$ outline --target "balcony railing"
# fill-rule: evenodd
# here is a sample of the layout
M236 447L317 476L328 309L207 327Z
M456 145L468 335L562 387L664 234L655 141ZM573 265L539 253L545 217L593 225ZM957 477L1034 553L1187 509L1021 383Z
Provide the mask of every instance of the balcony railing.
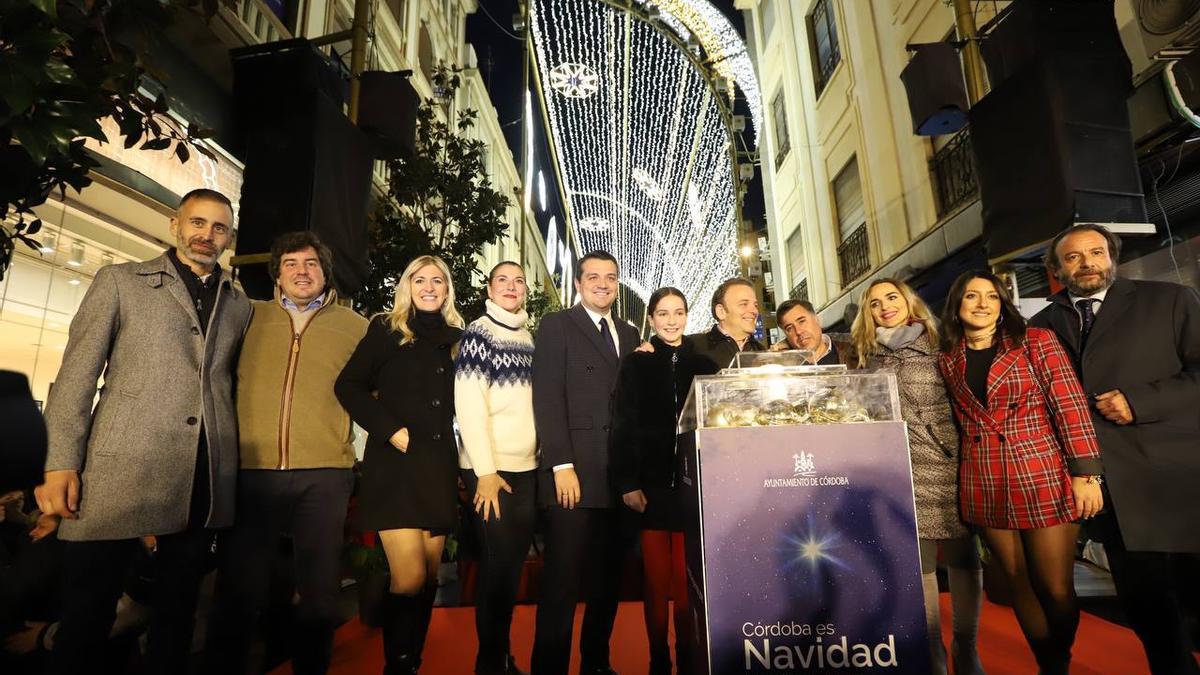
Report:
M808 279L805 278L798 283L791 291L790 295L790 299L808 301L809 299Z
M979 190L969 129L965 128L955 135L946 146L936 152L931 162L931 170L933 175L937 193L938 208L937 212L940 219L977 196Z
M843 288L870 270L870 251L866 225L864 222L850 234L839 246L837 252Z
M237 19L240 23L260 44L272 42L282 39L289 39L293 36L283 23L262 0L237 0L233 9Z

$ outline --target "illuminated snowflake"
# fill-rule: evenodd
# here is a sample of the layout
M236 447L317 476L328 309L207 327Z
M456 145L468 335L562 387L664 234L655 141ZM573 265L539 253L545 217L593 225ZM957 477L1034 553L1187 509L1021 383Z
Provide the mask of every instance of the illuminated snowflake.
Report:
M581 99L588 98L594 95L599 89L599 76L594 69L584 64L565 62L556 66L549 71L551 87L566 97Z
M647 197L655 201L662 201L665 196L665 192L656 180L644 169L639 167L633 169L632 174L633 179L636 185L645 193Z
M590 232L605 232L611 230L611 224L607 219L595 216L583 218L580 222L578 227L582 230Z

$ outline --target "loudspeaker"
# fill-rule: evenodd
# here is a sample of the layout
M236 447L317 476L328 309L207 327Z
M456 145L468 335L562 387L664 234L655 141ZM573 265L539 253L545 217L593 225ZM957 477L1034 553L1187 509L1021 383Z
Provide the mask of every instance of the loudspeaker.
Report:
M393 159L412 154L415 150L417 114L421 99L409 81L410 71L393 72L369 71L360 75L360 88L358 118L358 127L371 138L376 157L380 159Z
M247 143L247 155L241 196L237 250L239 254L267 253L274 238L287 231L310 230L316 233L334 252L333 286L345 297L359 289L368 277L366 216L370 194L372 163L370 141L344 116L341 106L320 95L314 95L307 103L278 118L274 124L258 128ZM250 297L264 299L272 297L274 283L263 264L242 267L242 283Z
M970 112L971 135L979 181L983 215L984 242L989 258L994 260L1036 247L1073 222L1145 222L1146 216L1125 100L1130 83L1116 69L1108 68L1109 57L1084 54L1052 53L1035 59L991 91Z
M238 140L242 144L245 166L240 204L237 249L239 254L266 253L279 233L308 229L318 234L334 253L334 278L328 281L345 296L359 290L368 275L366 215L370 193L372 162L370 140L343 115L346 83L337 66L304 38L231 50L234 73L234 102ZM272 297L274 284L264 264L242 266L241 283L251 297L266 299Z
M1200 5L1193 0L1135 0L1133 4L1137 27L1148 57L1152 59L1168 59L1191 54L1200 44Z
M230 50L234 76L233 92L234 98L235 132L239 152L245 150L245 142L261 128L272 124L295 108L304 108L314 95L321 95L339 107L344 103L347 84L336 64L304 38L288 40Z
M954 46L945 42L913 45L915 53L900 75L906 90L915 135L936 136L955 132L966 124L968 105L960 59Z
M1035 60L1053 54L1100 57L1107 57L1111 62L1096 64L1124 70L1128 75L1130 67L1117 27L1113 0L1015 0L998 25L985 35L980 46L993 90Z

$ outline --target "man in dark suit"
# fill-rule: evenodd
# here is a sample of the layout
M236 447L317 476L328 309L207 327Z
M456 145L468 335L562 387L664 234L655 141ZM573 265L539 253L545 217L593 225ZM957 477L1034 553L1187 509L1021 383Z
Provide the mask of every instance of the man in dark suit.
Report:
M1031 325L1053 329L1070 354L1085 390L1093 401L1093 417L1104 461L1107 511L1094 518L1090 532L1104 543L1117 592L1155 673L1199 673L1182 615L1188 603L1195 604L1197 580L1200 576L1200 501L1193 496L1200 482L1200 297L1193 289L1177 284L1117 279L1115 261L1119 259L1120 239L1097 225L1076 225L1056 236L1046 254L1047 268L1067 287L1049 298L1051 304L1032 319Z
M541 446L539 466L539 501L549 511L545 565L537 615L532 667L534 675L565 675L568 669L574 615L587 565L592 571L586 575L587 605L581 637L582 674L610 673L609 642L617 608L623 553L617 506L621 503L609 482L608 442L612 396L617 376L619 359L639 344L639 334L630 324L613 318L611 309L619 288L617 260L605 251L594 251L581 258L574 279L580 302L568 310L547 314L541 321L535 341L533 372L533 400L536 426Z

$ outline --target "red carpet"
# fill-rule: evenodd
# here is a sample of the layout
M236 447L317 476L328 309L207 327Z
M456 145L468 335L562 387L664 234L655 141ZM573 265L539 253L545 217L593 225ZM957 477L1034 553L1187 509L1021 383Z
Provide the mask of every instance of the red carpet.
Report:
M1083 675L1134 675L1149 672L1139 642L1130 630L1085 613L1082 617L1076 644L1072 673ZM435 609L421 673L428 675L472 674L476 643L472 608ZM1025 674L1036 672L1036 666L1010 609L985 602L980 633L981 657L990 675ZM355 621L339 629L331 675L376 675L382 671L382 657L378 629L369 629ZM614 632L612 653L613 667L623 675L641 675L647 672L647 647L640 603L622 603ZM513 636L514 655L522 669L528 669L532 642L535 611L534 606L519 606L515 612ZM949 595L942 594L945 640L949 644ZM576 617L576 650L582 613L581 608ZM276 675L290 675L291 669L286 666L275 671ZM578 671L577 651L572 663L572 674Z

